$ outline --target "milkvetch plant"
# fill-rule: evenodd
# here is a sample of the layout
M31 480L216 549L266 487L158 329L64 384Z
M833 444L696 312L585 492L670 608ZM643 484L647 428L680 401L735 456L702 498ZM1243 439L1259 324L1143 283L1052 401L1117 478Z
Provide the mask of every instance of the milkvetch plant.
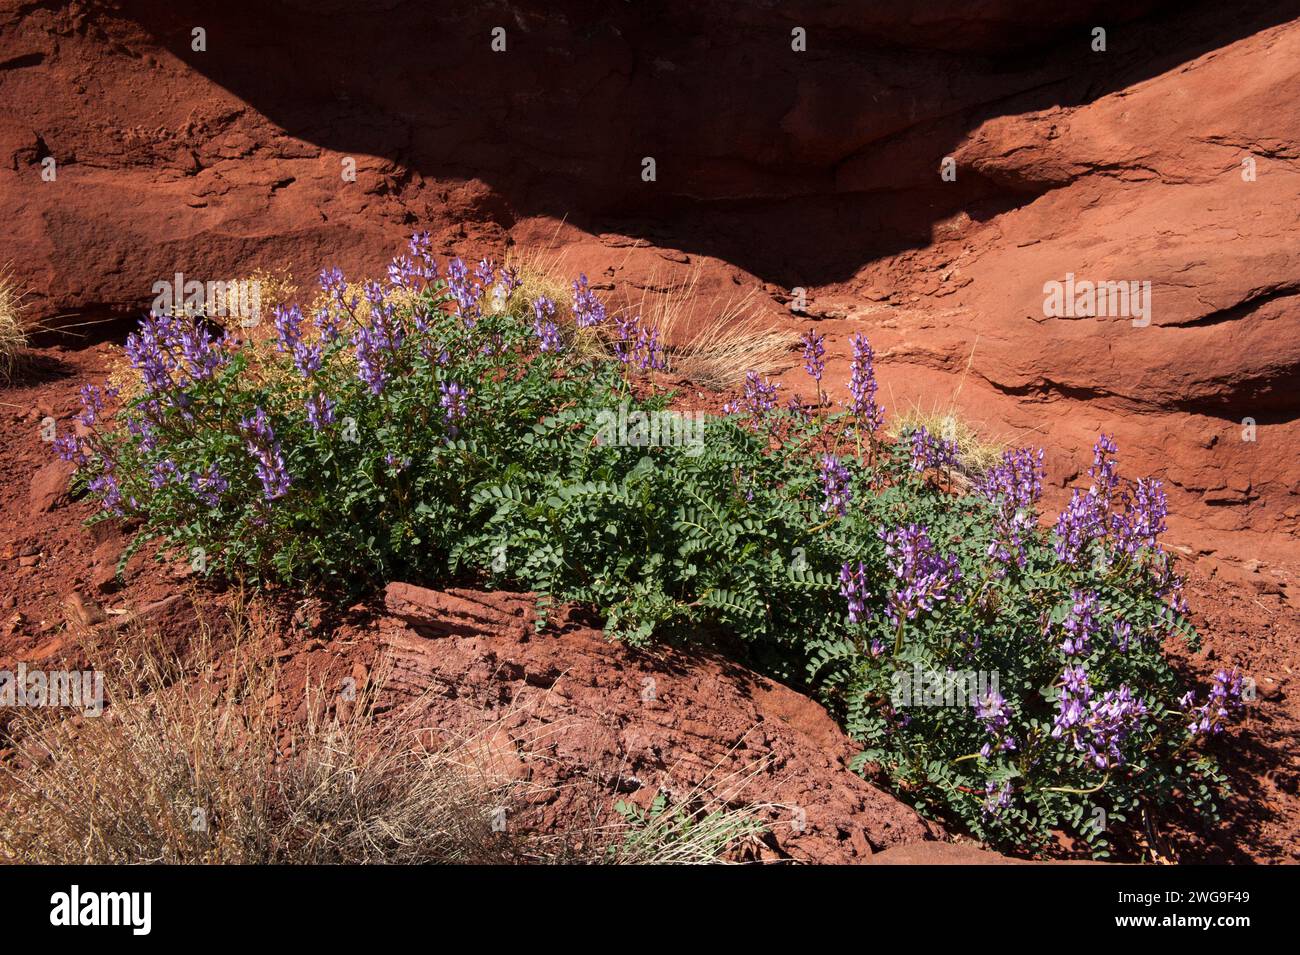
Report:
M1222 778L1200 741L1223 730L1241 707L1241 675L1222 671L1205 696L1181 685L1162 648L1170 636L1194 642L1170 556L1159 547L1167 507L1159 481L1121 479L1112 440L1098 440L1088 489L1077 491L1052 528L1039 527L1042 452L1016 448L985 474L967 474L952 443L919 429L888 442L868 339L853 336L848 402L834 406L822 387L825 347L820 335L805 336L802 355L817 398L782 402L779 385L751 372L740 394L685 445L608 427L609 419L651 421L677 398L653 383L669 354L657 331L629 312L609 310L581 276L568 302L522 295L519 277L490 261L438 263L419 234L381 282L350 283L336 269L323 272L315 306L277 308L273 341L247 342L188 316L150 316L128 340L125 353L139 380L131 394L86 388L78 430L59 439L59 451L79 464L79 482L113 515L187 556L199 552L213 571L270 585L308 584L352 595L397 578L526 588L538 592L541 609L560 599L593 607L613 634L632 642L726 634L740 640L750 665L819 693L864 748L857 763L929 814L947 817L994 844L1045 852L1056 829L1074 832L1104 855L1112 832L1177 802L1210 812ZM899 675L906 671L945 679L961 671L993 674L997 684L966 700L900 698ZM573 347L580 336L596 337L601 349Z

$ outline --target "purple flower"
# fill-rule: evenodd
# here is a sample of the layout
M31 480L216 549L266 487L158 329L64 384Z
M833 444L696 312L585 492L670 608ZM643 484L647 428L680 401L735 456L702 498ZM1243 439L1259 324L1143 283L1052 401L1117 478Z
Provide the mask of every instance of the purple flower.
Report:
M1098 497L1090 490L1085 494L1075 489L1066 508L1060 515L1054 530L1054 551L1058 560L1070 566L1077 566L1093 542L1104 535L1105 527L1104 519L1105 511Z
M341 304L347 287L342 271L336 267L320 271L319 282L321 289Z
M956 442L947 440L931 435L925 427L920 427L913 432L911 438L911 467L914 472L921 473L928 469L950 469L958 465L958 450Z
M503 289L506 300L522 285L522 280L519 275L517 270L512 267L502 267L499 272L499 285Z
M1010 806L1013 790L1010 781L997 782L993 780L988 780L985 787L985 798L982 811L985 818L995 818L1000 815L1002 811Z
M75 433L69 432L55 438L52 448L56 455L63 460L71 462L82 468L88 462L89 458L83 449L81 442Z
M885 551L896 580L896 586L888 601L888 615L895 626L903 619L913 620L920 611L931 611L935 603L946 600L959 583L961 576L957 557L938 555L924 525L910 524L893 530L881 529L880 536L885 543Z
M401 255L394 258L390 263L387 271L390 284L399 289L417 289L423 277L423 270L419 264L405 255Z
M556 309L555 303L545 295L541 295L531 303L534 313L534 333L539 340L539 347L541 351L560 352L562 345L559 329L553 319Z
M191 379L195 381L207 380L223 364L225 357L213 339L209 331L195 320L191 319L180 324L179 341L182 360Z
M277 306L274 311L274 319L279 339L277 347L281 351L291 354L294 365L303 377L308 377L320 368L322 354L319 345L306 342L302 336L303 315L298 305L286 306Z
M840 594L847 599L849 622L854 623L864 622L869 618L870 614L866 607L866 602L871 595L867 585L866 568L863 562L857 562L855 569L849 561L842 564L840 576Z
M1090 641L1097 631L1100 623L1096 619L1100 609L1097 594L1090 592L1081 592L1076 590L1072 592L1073 604L1061 627L1066 633L1060 649L1068 657L1086 655Z
M262 484L265 500L270 501L283 495L289 488L291 479L287 471L280 447L263 410L255 406L254 415L241 419L240 428L246 439L248 452L257 462L257 474Z
M217 507L220 503L220 497L228 488L228 482L222 477L215 462L204 473L196 472L190 474L189 479L190 487L202 503L211 508Z
M412 234L408 243L408 248L411 256L433 269L435 275L437 270L432 257L432 240L429 232L425 231Z
M496 266L495 262L487 258L482 258L475 268L474 273L481 287L485 289L493 284L496 276Z
M278 336L278 349L283 352L291 352L294 346L301 339L301 327L303 319L300 307L295 304L290 306L277 305L273 311L274 323Z
M824 354L824 336L808 330L802 337L803 349L804 369L818 384L820 391L820 385L824 371L825 363L823 358Z
M76 419L83 427L89 428L95 425L104 407L104 393L99 387L87 384L78 391L82 410Z
M305 406L307 419L313 430L320 431L335 421L335 403L323 393L318 391L313 393L308 399Z
M1117 446L1112 436L1101 434L1094 448L1094 460L1089 472L1094 480L1090 490L1105 504L1106 510L1109 510L1110 501L1118 484L1117 463L1112 456L1117 453Z
M820 475L825 499L821 507L822 513L834 513L841 516L846 515L852 498L851 477L847 468L834 455L826 455L822 458Z
M123 514L122 497L119 484L115 476L108 473L104 473L97 476L87 483L88 490L100 499L103 508L117 515Z
M875 433L883 423L883 408L877 404L875 398L878 388L874 373L874 353L865 335L853 335L850 340L852 348L852 356L849 388L852 399L848 406L851 413L856 416L871 434Z
M138 330L128 335L123 350L131 366L140 373L146 392L152 393L168 392L173 386L172 374L177 368L177 363L171 353L171 348L178 337L175 320L167 316L159 316L152 314L142 320Z
M1007 732L1010 722L1007 702L997 690L991 691L975 703L976 715L992 738L980 748L980 755L987 758L996 753L1016 749L1016 740Z
M448 262L448 272L447 285L449 293L457 305L459 313L466 327L472 329L481 313L479 302L483 293L482 285L472 282L469 277L469 271L463 260L458 257Z
M766 416L777 404L776 393L780 384L769 381L764 382L756 371L750 371L746 373L743 395L740 400L724 404L723 411L727 414L746 412L750 415L752 421L756 421Z
M1165 519L1168 513L1167 499L1160 480L1148 478L1140 478L1131 490L1123 495L1123 511L1112 516L1112 530L1116 545L1120 550L1130 555L1142 548L1156 549L1159 535L1167 529Z
M1132 627L1129 622L1121 618L1114 619L1112 627L1112 643L1118 647L1122 652L1127 652L1130 646L1132 638Z
M165 458L155 462L152 466L149 481L150 486L155 489L160 489L177 476L179 470L172 459Z
M1094 447L1094 460L1089 472L1094 481L1086 493L1074 489L1069 503L1058 519L1054 533L1055 539L1054 550L1059 561L1076 567L1095 541L1103 540L1107 532L1111 502L1118 484L1115 460L1111 457L1117 449L1113 439L1103 433Z
M1043 471L1043 452L1040 448L1036 454L1027 448L1004 451L1001 464L991 468L977 484L977 489L998 509L994 523L994 536L987 553L1003 566L1013 564L1023 568L1027 555L1027 538L1031 536L1036 525L1036 504L1041 494Z
M1109 769L1123 765L1122 743L1138 729L1147 714L1145 703L1134 696L1127 685L1108 691L1100 698L1096 698L1082 666L1068 666L1062 676L1062 694L1051 734L1053 738L1070 740L1078 752L1084 753L1088 763L1099 769Z
M666 368L666 359L658 339L658 330L649 328L643 324L640 316L624 312L619 314L615 321L615 337L613 348L616 359L624 364L636 364L642 370L656 370Z
M1212 685L1205 703L1193 708L1194 693L1190 691L1183 697L1181 702L1191 721L1188 725L1188 734L1194 737L1207 734L1219 734L1223 732L1226 722L1236 717L1244 707L1242 699L1243 681L1240 672L1234 667L1230 670L1219 669L1212 677Z
M572 283L573 297L572 309L576 325L580 328L595 326L603 323L606 318L606 308L588 286L588 280L586 274L580 274L579 278Z
M467 398L468 394L465 388L457 382L444 382L439 383L440 393L440 404L444 411L444 420L448 426L448 433L453 437L457 436L459 429L457 423L465 418L468 412Z

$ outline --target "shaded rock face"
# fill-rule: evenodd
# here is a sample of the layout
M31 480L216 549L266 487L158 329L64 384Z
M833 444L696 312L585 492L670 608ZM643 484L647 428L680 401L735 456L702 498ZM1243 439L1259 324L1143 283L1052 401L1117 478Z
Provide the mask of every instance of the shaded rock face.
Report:
M645 806L661 791L676 805L718 807L758 806L767 830L759 856L771 860L836 863L869 861L878 851L932 839L942 832L847 768L857 749L823 708L801 694L718 657L666 650L642 654L581 626L561 626L561 632L534 633L532 595L454 590L442 593L397 582L386 589L387 615L367 624L357 638L378 643L380 706L436 730L446 743L471 740L494 769L534 785L531 825L547 832L620 798Z
M1299 2L1181 5L1105 2L889 3L664 2L659 4L295 3L6 5L0 16L0 181L0 262L11 260L34 318L68 323L146 308L159 280L224 280L282 266L300 278L327 264L374 274L414 228L430 228L441 251L472 255L544 249L563 271L585 270L615 298L639 300L690 286L702 310L741 298L773 324L818 325L841 355L850 333L870 334L890 410L952 404L993 437L1045 444L1054 479L1072 480L1100 430L1117 433L1126 472L1164 477L1182 542L1274 561L1297 561L1300 471L1294 464L1300 370L1296 196L1300 191ZM1151 282L1150 321L1044 315L1044 283L1066 279ZM806 389L793 355L786 387ZM794 288L806 289L807 309L790 313ZM1106 52L1093 51L1095 27L1106 29ZM806 52L791 49L794 30L806 30ZM943 158L952 157L955 181L939 176ZM492 50L495 27L504 29L505 52ZM643 180L644 159L654 159L655 181ZM40 178L53 158L56 181Z

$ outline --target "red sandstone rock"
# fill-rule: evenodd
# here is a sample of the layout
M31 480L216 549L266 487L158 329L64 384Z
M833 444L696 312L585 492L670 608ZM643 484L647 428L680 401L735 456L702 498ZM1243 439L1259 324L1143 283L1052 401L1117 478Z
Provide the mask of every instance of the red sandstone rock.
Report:
M857 750L821 706L802 695L714 656L666 650L653 654L634 651L590 629L538 634L511 626L528 595L479 593L469 608L468 592L443 593L403 584L389 586L385 603L402 614L375 623L383 650L381 687L385 706L417 708L420 725L436 726L447 740L491 738L494 759L515 766L512 775L527 773L546 797L532 808L540 820L563 818L598 793L600 805L619 797L645 804L662 790L676 800L764 806L773 857L822 862L858 862L885 848L932 838L932 829L911 810L846 768ZM430 640L416 631L443 634Z

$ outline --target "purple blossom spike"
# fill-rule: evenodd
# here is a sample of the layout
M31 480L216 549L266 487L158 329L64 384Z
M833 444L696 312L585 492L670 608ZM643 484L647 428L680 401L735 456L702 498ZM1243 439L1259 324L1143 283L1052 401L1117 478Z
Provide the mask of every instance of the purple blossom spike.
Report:
M588 285L588 280L586 274L580 274L579 278L572 283L573 299L572 307L575 322L579 329L603 324L606 319L606 311L605 307Z
M849 621L853 623L865 622L871 616L865 604L871 595L867 585L866 568L864 562L857 562L856 567L848 562L842 564L840 576L840 594L847 600Z
M248 452L257 462L257 474L262 484L265 499L270 502L286 493L291 483L291 479L287 471L281 450L264 412L260 407L255 407L254 414L240 420L240 427L246 439Z
M883 425L883 408L874 400L879 387L874 374L874 353L865 335L853 335L850 340L852 351L849 387L851 398L848 409L872 435Z
M189 475L189 486L202 503L211 508L219 507L221 495L228 489L228 482L221 476L218 466L214 463L204 472L194 472Z
M911 467L914 472L921 473L928 469L948 470L958 466L958 450L956 442L947 440L930 434L926 428L922 426L913 432L911 438Z
M453 438L459 433L458 422L462 421L468 414L468 393L464 387L458 383L444 381L439 383L440 395L440 404L444 411L444 420L448 426L448 432Z
M750 371L746 373L743 393L740 399L723 405L724 414L748 413L752 421L758 421L765 417L777 404L777 391L780 384L769 381L764 381L756 371Z
M819 391L825 367L824 357L824 335L818 334L810 330L804 333L802 338L803 348L804 370L818 383Z
M824 500L821 509L823 513L832 513L842 516L848 514L849 505L853 497L850 472L834 455L826 455L822 457L820 474L824 496Z
M555 303L545 295L540 295L532 303L534 315L533 332L539 340L539 349L544 352L560 352L562 343L558 326L553 319L556 311Z
M307 420L314 431L319 431L334 423L336 404L322 392L314 392L305 404Z
M1012 799L1013 789L1010 781L997 782L993 780L988 780L985 787L985 798L982 809L983 815L989 819L998 817L1004 809L1010 807Z
M1213 675L1211 688L1204 704L1194 707L1194 693L1190 691L1182 698L1182 704L1191 722L1187 725L1190 736L1215 735L1223 732L1227 722L1237 717L1244 707L1242 696L1243 678L1234 666L1231 670L1220 669Z
M990 469L977 484L978 491L998 508L994 524L994 536L987 555L997 560L1003 573L1009 564L1024 568L1027 557L1027 543L1037 524L1036 504L1041 494L1043 472L1043 452L1040 448L1036 454L1026 447L1003 452L1001 464Z
M935 604L949 598L962 579L957 557L940 555L936 550L925 526L910 524L893 530L880 529L880 537L885 543L885 551L896 580L895 588L888 598L888 615L895 626L903 619L914 620L919 612L932 610Z
M1065 636L1060 648L1067 657L1082 656L1087 654L1091 639L1096 633L1099 627L1097 617L1100 611L1098 597L1094 592L1072 591L1073 604L1062 625Z
M992 738L983 745L979 752L985 759L996 753L1016 750L1016 740L1007 732L1010 722L1008 703L998 691L991 690L984 697L975 702L976 715Z

